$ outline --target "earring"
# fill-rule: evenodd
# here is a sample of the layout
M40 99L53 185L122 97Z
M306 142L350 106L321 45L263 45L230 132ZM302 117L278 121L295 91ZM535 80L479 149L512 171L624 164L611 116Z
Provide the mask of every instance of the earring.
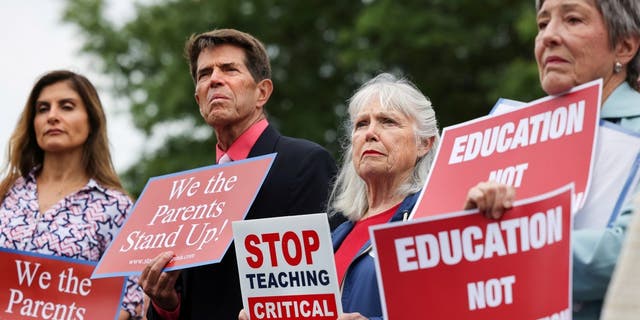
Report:
M622 71L623 65L618 61L616 61L614 65L614 73L618 73Z

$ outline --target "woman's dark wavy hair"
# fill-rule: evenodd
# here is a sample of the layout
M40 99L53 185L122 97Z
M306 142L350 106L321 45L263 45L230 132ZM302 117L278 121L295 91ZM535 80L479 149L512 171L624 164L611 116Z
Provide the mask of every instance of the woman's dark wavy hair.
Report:
M36 104L39 97L44 88L60 82L67 82L76 93L80 96L88 114L89 124L89 135L84 145L82 162L87 175L105 187L116 189L125 192L113 166L110 153L107 132L107 126L105 114L97 92L92 83L85 76L66 70L56 70L45 74L37 80L32 89L16 126L9 141L8 152L8 162L4 171L5 176L0 183L0 199L4 199L9 189L20 176L26 177L33 168L42 165L44 158L44 152L38 145L35 134L34 123Z

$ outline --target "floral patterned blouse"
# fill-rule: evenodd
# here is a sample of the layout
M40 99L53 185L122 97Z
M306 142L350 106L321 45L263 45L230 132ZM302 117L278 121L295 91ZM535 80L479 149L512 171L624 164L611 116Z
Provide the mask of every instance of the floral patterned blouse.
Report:
M33 169L26 178L22 177L18 178L8 192L0 207L0 246L11 249L34 252L47 255L53 255L83 260L98 261L123 224L132 204L130 197L119 191L105 188L92 179L80 190L67 196L44 212L40 212L37 194L37 186L35 176L37 169ZM122 306L134 319L142 319L143 292L137 283L136 276L127 279L126 295L123 299Z

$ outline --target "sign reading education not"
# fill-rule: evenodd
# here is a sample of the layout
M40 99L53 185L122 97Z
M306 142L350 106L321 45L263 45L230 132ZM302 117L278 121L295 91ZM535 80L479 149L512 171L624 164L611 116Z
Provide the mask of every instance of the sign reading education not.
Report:
M425 314L434 319L519 319L523 320L558 319L569 319L571 315L571 240L570 233L572 220L571 207L573 187L570 185L544 195L516 202L500 221L487 219L476 210L432 216L401 223L386 224L369 228L377 258L376 263L385 319L411 319L420 314Z
M594 163L591 175L589 192L586 197L583 206L576 213L574 219L574 229L603 228L613 223L623 208L624 204L629 202L633 194L632 190L637 184L640 179L640 134L608 121L601 119L596 139L596 149L594 157ZM508 112L524 105L526 103L501 98L492 110L490 114L498 114Z
M166 271L219 262L227 250L233 238L230 222L244 219L260 188L275 158L275 154L268 155L217 165L151 178L134 206L133 211L103 256L93 274L93 278L139 274L152 259L161 253L170 250L176 255L167 266Z
M334 320L342 312L327 214L314 214L232 222L239 274L244 307L251 319L292 319Z
M591 169L594 162L595 139L598 126L602 80L597 80L577 87L563 95L546 97L532 102L511 112L494 116L488 116L445 128L429 177L410 218L416 218L460 210L465 201L468 190L479 182L491 180L511 185L516 188L518 198L529 198L571 183L575 185L575 209L582 207L589 186Z
M10 319L14 320L27 319L117 319L124 290L124 278L89 279L96 263L92 262L0 248L0 275L0 319Z

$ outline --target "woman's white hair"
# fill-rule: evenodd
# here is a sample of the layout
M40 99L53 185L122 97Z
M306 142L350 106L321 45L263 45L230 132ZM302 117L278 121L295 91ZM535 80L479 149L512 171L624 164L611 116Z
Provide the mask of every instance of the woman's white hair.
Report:
M415 124L414 131L417 141L421 143L431 138L434 140L429 151L417 161L412 174L406 182L397 190L397 194L403 196L418 192L424 185L439 142L439 136L436 118L430 100L411 82L403 78L399 78L387 73L382 73L361 86L349 100L348 112L349 117L344 126L346 135L342 164L329 200L329 214L336 214L340 212L348 219L354 221L359 220L368 208L367 192L365 183L358 175L353 164L353 143L351 135L353 133L355 117L363 107L369 104L372 99L378 99L381 106L384 109L397 111L414 120Z

